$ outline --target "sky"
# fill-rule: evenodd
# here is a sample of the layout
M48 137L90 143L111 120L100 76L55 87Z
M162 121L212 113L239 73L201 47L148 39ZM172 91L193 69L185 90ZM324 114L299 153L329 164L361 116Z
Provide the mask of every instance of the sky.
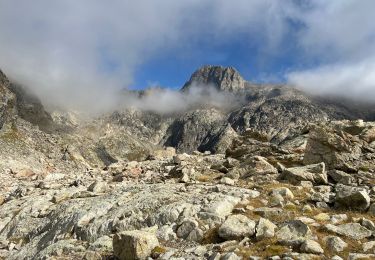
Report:
M117 90L122 88L139 89L154 86L161 86L172 89L179 89L196 69L205 64L232 66L238 69L245 79L256 82L281 82L294 85L304 90L320 94L340 95L375 101L375 25L373 18L375 11L375 1L371 0L204 0L140 0L136 1L124 0L54 0L0 0L0 67L10 78L31 88L45 101L58 105L107 106L117 94Z

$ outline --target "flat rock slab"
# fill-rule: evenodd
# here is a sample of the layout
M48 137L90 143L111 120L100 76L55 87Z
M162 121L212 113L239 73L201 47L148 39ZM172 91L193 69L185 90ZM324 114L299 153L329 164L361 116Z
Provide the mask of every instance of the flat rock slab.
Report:
M366 238L371 236L372 232L358 223L347 223L349 224L344 224L337 226L330 224L325 225L325 228L329 231L339 235L347 237L358 240Z

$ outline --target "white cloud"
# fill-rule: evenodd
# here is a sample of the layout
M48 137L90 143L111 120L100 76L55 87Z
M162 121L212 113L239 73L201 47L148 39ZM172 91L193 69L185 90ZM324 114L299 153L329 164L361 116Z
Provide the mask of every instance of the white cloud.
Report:
M288 81L310 92L322 95L326 95L346 97L360 99L367 101L375 101L375 61L371 59L355 63L339 64L325 65L313 69L295 72L288 74Z
M363 99L369 101L375 101L375 24L372 18L375 11L375 1L369 0L357 1L353 0L337 1L331 1L317 0L314 4L312 9L298 18L304 23L304 28L300 33L298 40L305 52L305 55L312 59L317 60L319 64L309 69L293 71L286 76L290 83L311 92L321 94L337 95L346 97Z
M201 38L208 39L208 42L227 42L240 33L249 35L247 41L255 42L260 52L266 54L283 52L284 44L295 43L302 53L301 60L318 60L324 67L306 71L295 71L288 76L292 81L308 89L321 77L319 82L331 89L343 84L341 81L332 86L332 81L326 75L330 69L371 63L374 59L364 62L368 57L374 57L375 24L371 18L375 10L375 2L371 0L331 0L300 1L290 0L283 1L265 0L162 0L158 1L150 0L131 1L127 0L55 0L0 0L0 68L13 78L35 89L45 102L59 106L79 105L83 107L107 108L116 103L117 89L131 84L136 70L139 66L155 55L171 49L176 51L194 49ZM348 87L349 91L362 88L367 89L372 86L371 82L364 86L358 84ZM370 78L371 69L364 69L361 74ZM291 22L302 25L297 31L291 24ZM306 73L315 76L300 80ZM324 82L325 78L331 82Z

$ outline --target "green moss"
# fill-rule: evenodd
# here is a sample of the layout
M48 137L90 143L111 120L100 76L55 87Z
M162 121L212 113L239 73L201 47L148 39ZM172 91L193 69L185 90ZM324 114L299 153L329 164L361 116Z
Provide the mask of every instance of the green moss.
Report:
M152 250L151 255L153 258L157 258L161 255L167 252L168 251L164 248L165 247L157 246Z

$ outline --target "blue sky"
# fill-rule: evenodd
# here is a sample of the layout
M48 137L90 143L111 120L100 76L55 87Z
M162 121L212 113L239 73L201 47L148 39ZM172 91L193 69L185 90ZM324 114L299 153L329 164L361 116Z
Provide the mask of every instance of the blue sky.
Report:
M178 51L165 52L152 58L137 68L135 82L132 86L136 88L146 87L150 85L155 85L168 86L174 88L179 88L187 81L192 73L201 66L209 64L212 65L233 66L238 70L245 79L257 82L282 82L286 80L283 76L286 69L294 66L298 66L298 61L296 61L295 56L291 55L292 50L287 50L279 55L271 54L266 58L259 55L257 46L250 46L237 39L232 42L218 46L207 43L196 44L193 52L189 51L189 57Z

